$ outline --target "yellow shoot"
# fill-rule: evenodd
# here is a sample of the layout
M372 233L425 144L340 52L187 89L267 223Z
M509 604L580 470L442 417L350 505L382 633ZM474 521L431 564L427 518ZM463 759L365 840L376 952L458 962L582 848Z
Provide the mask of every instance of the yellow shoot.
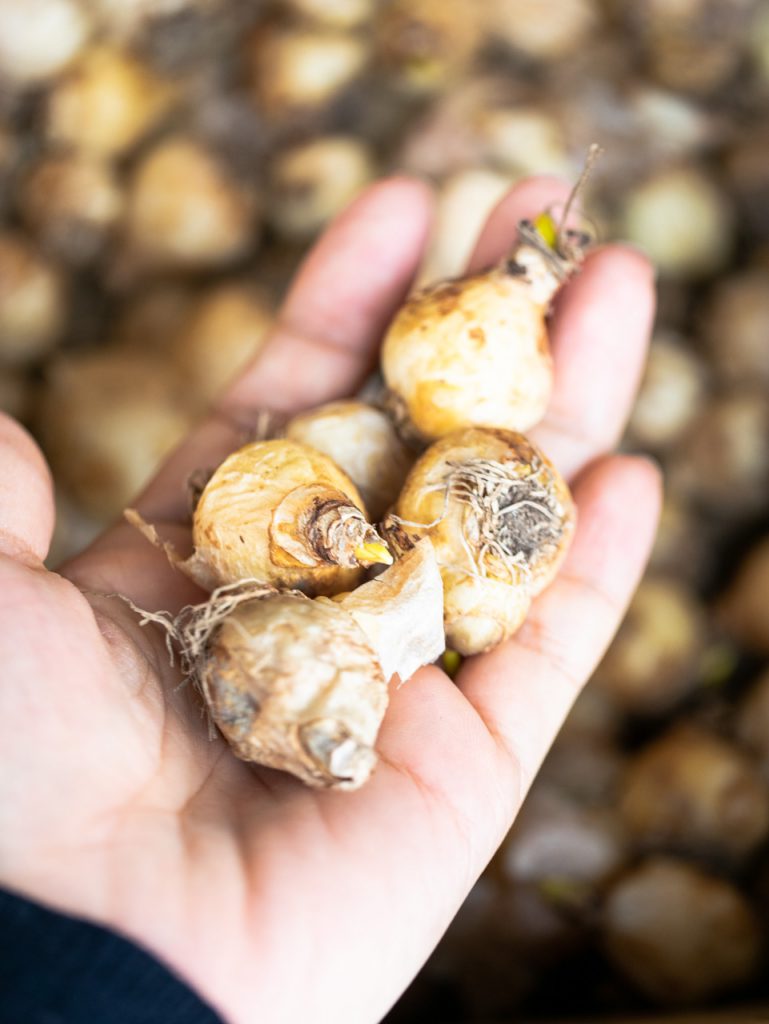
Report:
M551 250L555 250L557 246L558 236L557 225L549 212L543 212L535 218L534 225L537 232Z
M453 679L456 675L461 665L462 661L461 655L456 650L448 649L442 654L442 666L447 675Z
M361 565L374 565L379 564L392 565L394 560L392 555L388 549L384 544L373 542L367 542L359 545L355 550L355 556Z

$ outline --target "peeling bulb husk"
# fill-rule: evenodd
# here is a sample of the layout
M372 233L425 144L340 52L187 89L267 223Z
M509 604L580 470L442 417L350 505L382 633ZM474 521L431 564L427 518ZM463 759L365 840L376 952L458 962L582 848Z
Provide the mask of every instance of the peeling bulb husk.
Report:
M443 586L433 544L425 537L379 576L346 595L334 598L358 623L374 649L387 679L396 675L405 683L421 666L434 662L444 647L443 620Z

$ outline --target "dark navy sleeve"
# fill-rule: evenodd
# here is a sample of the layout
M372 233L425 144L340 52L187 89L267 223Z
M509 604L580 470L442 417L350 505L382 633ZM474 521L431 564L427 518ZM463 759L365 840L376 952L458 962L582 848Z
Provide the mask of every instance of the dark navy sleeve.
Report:
M13 894L0 890L0 1024L224 1024L221 1018L165 966L135 944L99 926L58 913Z

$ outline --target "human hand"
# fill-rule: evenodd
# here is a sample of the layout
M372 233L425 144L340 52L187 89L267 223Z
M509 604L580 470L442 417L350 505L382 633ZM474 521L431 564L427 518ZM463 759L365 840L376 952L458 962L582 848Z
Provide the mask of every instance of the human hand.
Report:
M531 434L571 481L580 516L573 547L557 580L535 603L529 619L514 640L463 665L455 684L435 666L424 669L393 694L378 744L380 766L364 789L351 794L309 790L289 776L238 762L222 739L210 740L199 706L169 665L163 637L152 627L142 631L118 592L144 608L174 611L202 595L128 524L117 524L57 574L43 568L54 519L51 485L42 456L18 424L0 419L0 597L4 683L0 693L0 883L31 897L120 931L144 945L178 972L230 1021L377 1021L419 969L508 829L571 704L614 632L647 559L659 504L658 472L644 460L606 455L622 430L641 368L653 307L651 270L641 255L617 245L596 250L559 297L551 331L557 384L548 419ZM369 370L384 328L408 288L418 265L429 221L429 193L417 182L396 178L373 187L332 226L303 265L269 343L211 416L169 461L138 502L140 512L180 545L187 539L185 481L192 468L213 465L240 442L238 424L263 406L289 412L353 392ZM513 188L486 225L473 258L475 268L492 263L511 245L518 220L564 198L568 187L551 179L531 179Z

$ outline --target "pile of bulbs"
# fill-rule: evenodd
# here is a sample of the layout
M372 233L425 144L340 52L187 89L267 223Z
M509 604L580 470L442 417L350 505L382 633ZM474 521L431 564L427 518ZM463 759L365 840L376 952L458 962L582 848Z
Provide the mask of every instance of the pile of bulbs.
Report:
M377 762L373 746L388 703L388 683L395 675L402 682L447 650L464 657L486 652L514 634L527 616L532 600L554 579L574 532L575 512L569 489L547 457L522 434L543 418L553 388L546 318L553 296L580 264L589 238L565 226L570 203L558 224L549 212L519 225L516 245L502 263L482 273L432 284L412 295L395 316L383 340L379 404L355 400L335 402L292 418L268 438L249 442L215 468L196 499L192 525L194 552L185 560L131 509L127 518L212 597L166 625L181 649L185 672L196 682L213 719L240 758L290 772L311 785L351 790L365 783ZM367 569L390 566L366 582Z

